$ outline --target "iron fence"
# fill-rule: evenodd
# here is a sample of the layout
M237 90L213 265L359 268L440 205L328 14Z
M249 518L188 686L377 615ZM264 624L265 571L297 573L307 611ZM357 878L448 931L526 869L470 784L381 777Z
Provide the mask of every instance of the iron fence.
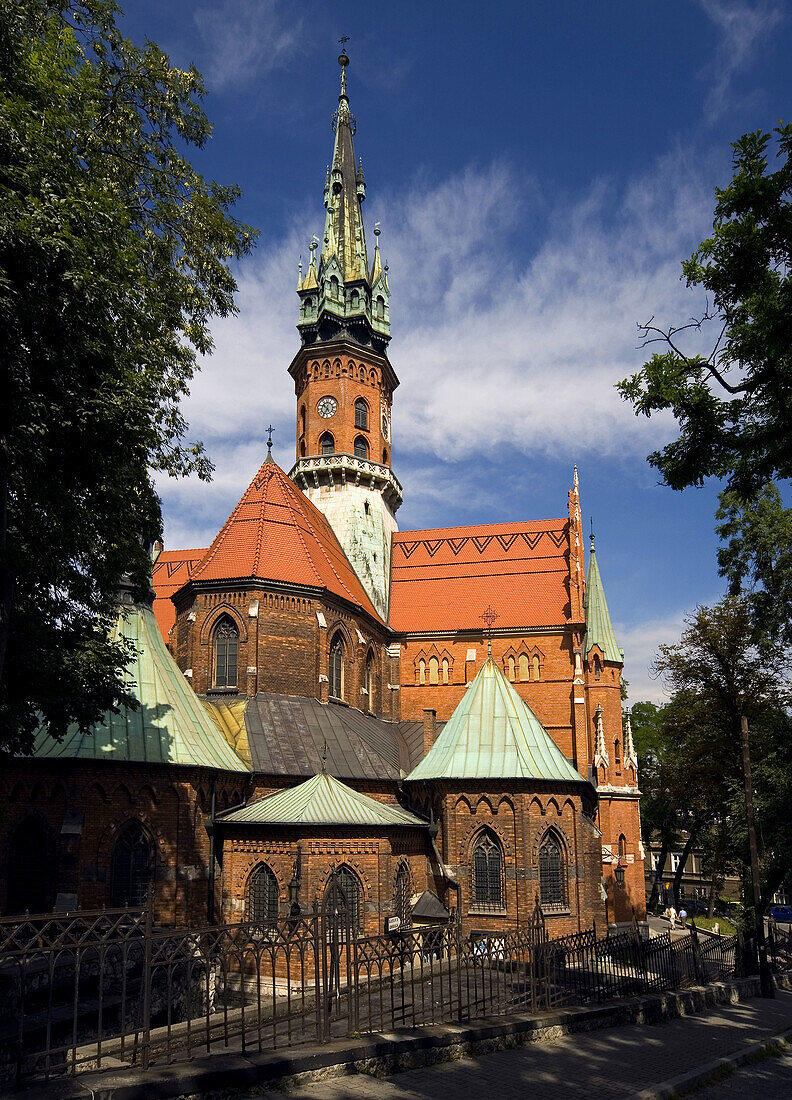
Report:
M187 931L156 928L151 909L39 916L0 921L0 997L6 1009L0 1029L0 1085L102 1069L186 1061L202 1053L260 1051L381 1030L469 1020L519 1011L540 1012L558 1005L582 1004L727 978L750 969L755 952L739 937L703 939L694 927L683 937L641 937L638 927L601 938L594 929L551 941L538 904L527 926L511 932L463 937L457 924L408 928L392 934L358 936L341 913L325 914L318 910L274 924L246 922Z

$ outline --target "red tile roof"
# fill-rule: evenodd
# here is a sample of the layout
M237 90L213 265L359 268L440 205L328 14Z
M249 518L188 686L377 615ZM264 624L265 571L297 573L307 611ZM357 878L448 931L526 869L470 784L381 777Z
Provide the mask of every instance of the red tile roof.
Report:
M193 568L190 580L207 581L251 578L324 588L331 594L357 605L373 617L381 621L344 553L328 521L274 461L265 461L201 561Z
M569 617L568 518L551 520L399 532L394 536L391 585L390 627L399 632L431 632L459 629L484 629L480 617L488 605L498 614L495 628L562 625Z
M169 634L175 620L175 607L170 597L189 580L195 567L206 554L206 549L163 550L157 558L153 567L153 581L155 592L153 608L157 622L164 639L168 640Z

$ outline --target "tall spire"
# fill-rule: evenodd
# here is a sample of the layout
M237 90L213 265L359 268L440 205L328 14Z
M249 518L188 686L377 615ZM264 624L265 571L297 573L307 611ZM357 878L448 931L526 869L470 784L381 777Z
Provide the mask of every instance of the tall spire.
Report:
M332 160L327 169L324 188L325 224L317 266L313 249L307 274L297 284L301 301L298 325L304 344L346 337L383 353L390 338L388 280L376 247L373 265L369 266L362 208L366 195L366 183L361 159L356 162L353 138L356 128L355 118L350 109L347 84L348 55L343 47L337 61L342 69L338 105L332 119L334 142Z
M586 636L585 649L587 654L594 645L598 645L607 661L619 663L623 662L623 652L618 645L608 609L603 586L596 558L595 539L593 530L590 537L591 545L588 570L586 580L586 591L584 601L586 617Z

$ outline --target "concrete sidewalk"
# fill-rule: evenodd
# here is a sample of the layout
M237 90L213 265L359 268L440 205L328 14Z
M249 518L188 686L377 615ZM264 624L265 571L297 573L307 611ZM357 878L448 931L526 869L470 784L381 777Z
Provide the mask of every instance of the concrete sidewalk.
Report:
M792 1033L792 992L779 990L774 1000L753 999L715 1009L706 1015L692 1016L654 1025L627 1026L569 1036L476 1058L467 1057L378 1079L364 1074L289 1088L288 1095L296 1100L358 1100L437 1100L448 1097L506 1100L565 1100L574 1098L656 1096L671 1095L659 1086L674 1079L678 1092L680 1075L690 1080L694 1072L753 1044L758 1049L775 1035ZM774 1059L760 1074L762 1100L792 1098L792 1059ZM282 1097L283 1093L257 1091L238 1094L239 1100ZM739 1083L741 1073L759 1074L759 1068L738 1071L728 1084L731 1090ZM713 1084L703 1095L709 1100L718 1100L720 1084ZM723 1097L743 1094L723 1091Z

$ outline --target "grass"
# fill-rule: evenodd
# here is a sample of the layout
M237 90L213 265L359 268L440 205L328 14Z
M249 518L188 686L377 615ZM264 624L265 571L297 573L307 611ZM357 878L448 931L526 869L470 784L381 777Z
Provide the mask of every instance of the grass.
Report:
M702 915L694 914L695 921L697 928L712 931L715 923L719 924L719 930L722 935L732 935L736 933L737 929L735 925L729 920L722 916L714 916L710 918ZM688 927L690 923L690 919L688 919Z

